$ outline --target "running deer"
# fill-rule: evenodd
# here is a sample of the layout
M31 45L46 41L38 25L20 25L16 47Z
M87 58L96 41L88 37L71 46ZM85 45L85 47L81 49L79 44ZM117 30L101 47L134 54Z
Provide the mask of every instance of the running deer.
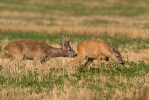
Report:
M74 65L74 64L78 63L80 64L87 56L88 58L88 59L86 63L85 62L85 67L87 67L92 63L94 59L98 59L99 72L102 71L101 62L101 60L105 60L108 61L109 66L111 69L111 67L110 63L109 58L111 58L118 63L124 65L124 62L120 53L118 50L118 46L114 46L114 48L113 48L109 46L108 46L106 42L102 40L86 40L84 41L78 45L77 50L77 57L75 59L68 63L68 66Z
M56 48L49 45L43 42L38 41L34 40L20 40L12 42L5 47L4 46L4 51L6 58L15 59L18 61L21 61L27 59L34 60L36 66L36 62L39 61L42 63L48 60L53 57L75 57L77 55L73 49L71 47L69 43L69 39L64 39L64 40L60 42L61 48Z

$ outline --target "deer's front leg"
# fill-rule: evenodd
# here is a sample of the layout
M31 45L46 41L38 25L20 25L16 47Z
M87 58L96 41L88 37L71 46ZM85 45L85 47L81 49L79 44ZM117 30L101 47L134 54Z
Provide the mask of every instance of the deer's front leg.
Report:
M108 66L109 70L113 69L111 68L111 64L109 58L107 56L105 60L108 62Z
M84 68L88 68L88 66L93 62L94 58L88 58L88 59L84 66L86 67Z

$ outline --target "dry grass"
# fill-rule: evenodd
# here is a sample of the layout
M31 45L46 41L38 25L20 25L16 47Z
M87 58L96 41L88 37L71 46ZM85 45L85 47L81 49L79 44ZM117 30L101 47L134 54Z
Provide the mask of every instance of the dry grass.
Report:
M132 62L139 63L141 61L147 64L149 64L149 60L148 62L149 56L148 57L149 51L149 49L144 49L146 50L143 50L138 53L137 53L132 50L128 50L127 53L124 53L122 54L125 60L130 61L134 61Z
M149 38L148 32L149 32L147 29L140 29L132 27L131 28L129 27L125 27L125 28L121 26L108 26L104 27L100 26L93 27L77 26L39 26L31 25L27 25L27 27L18 25L19 26L14 25L16 26L11 25L7 25L5 26L6 25L2 26L1 25L0 29L4 31L18 31L27 32L34 31L32 32L53 33L51 34L56 33L63 32L68 34L72 34L76 33L80 34L84 34L84 33L92 35L102 35L106 33L107 34L111 36L113 36L117 34L126 36L130 38Z
M136 77L128 79L124 76L118 76L111 80L109 76L99 75L101 76L95 76L91 78L94 78L94 82L91 84L97 85L102 88L103 91L99 92L95 91L96 90L91 90L86 87L81 87L83 83L84 84L89 84L83 79L79 80L77 84L75 84L79 86L77 87L75 86L67 80L64 82L64 86L61 89L57 86L56 85L52 91L50 91L46 88L42 88L42 89L39 93L35 92L31 93L32 89L28 87L29 88L14 87L8 86L6 83L4 86L6 85L6 87L1 90L0 93L1 100L17 100L15 99L24 100L68 100L98 100L99 98L103 100L107 100L106 99L104 94L106 94L109 92L109 88L106 85L106 83L112 84L117 84L117 82L119 83L128 84L128 83L132 84L131 88L129 88L121 89L121 87L117 88L113 88L112 91L116 91L111 94L110 93L111 99L112 100L126 100L124 99L131 100L135 100L139 98L142 98L144 92L141 92L141 90L137 88L137 84L139 83L143 83L145 81L147 82L148 75L145 76L147 77ZM50 66L43 67L39 65L37 69L35 66L30 66L33 65L29 62L24 62L28 64L23 68L19 68L13 64L11 65L5 64L3 65L2 74L7 76L9 72L9 74L14 77L17 75L21 75L28 74L28 72L29 70L34 72L35 71L39 73L40 74L39 79L43 76L49 73ZM53 67L59 68L60 66L58 65L56 66ZM56 64L52 62L51 62L50 61L51 65ZM61 73L57 73L57 74L61 74L64 72L59 72ZM69 78L73 78L75 77L69 76ZM71 73L73 72L69 72L67 73ZM145 88L147 87L143 87L143 89ZM100 82L97 81L100 80Z
M28 88L23 88L25 89L20 88L16 88L2 89L0 92L1 100L11 100L9 99L14 100L18 99L21 100L50 100L48 99L53 100L91 100L96 99L100 97L98 93L90 90L86 88L82 88L78 89L74 87L70 87L64 86L65 87L63 91L61 91L55 87L53 91L48 93L44 92L40 93L39 94L35 93L30 94L30 89ZM63 92L64 91L66 92Z

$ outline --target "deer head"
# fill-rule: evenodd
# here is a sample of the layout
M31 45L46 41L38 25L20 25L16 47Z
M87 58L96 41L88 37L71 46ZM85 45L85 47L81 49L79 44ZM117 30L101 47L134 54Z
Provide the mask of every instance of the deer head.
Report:
M64 38L63 41L61 39L60 43L62 50L65 56L70 57L76 57L77 56L76 52L72 49L69 43L69 39L68 38Z
M113 47L109 47L111 48L112 58L118 63L124 65L124 62L120 53L118 49L118 46L116 45Z

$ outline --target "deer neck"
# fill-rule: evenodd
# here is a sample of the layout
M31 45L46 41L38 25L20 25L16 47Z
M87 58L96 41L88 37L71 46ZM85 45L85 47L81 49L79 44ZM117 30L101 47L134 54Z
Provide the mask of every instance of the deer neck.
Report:
M48 52L51 57L65 57L66 55L66 53L61 49L63 48L54 48L54 47L50 49L49 52Z
M113 55L111 50L110 49L106 51L102 54L105 56L109 58L113 58Z

